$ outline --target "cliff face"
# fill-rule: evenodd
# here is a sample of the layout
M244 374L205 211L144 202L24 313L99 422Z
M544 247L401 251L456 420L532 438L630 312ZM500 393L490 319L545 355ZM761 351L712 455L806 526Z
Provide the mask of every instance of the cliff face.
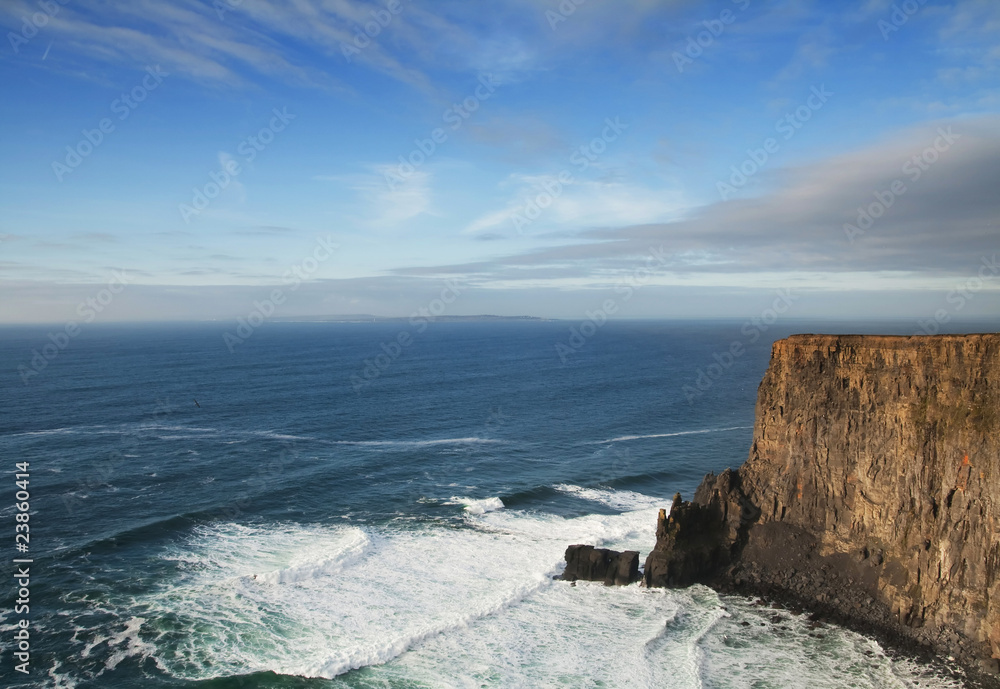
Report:
M837 614L981 664L996 673L1000 656L1000 334L981 335L918 337L799 335L774 343L770 366L759 388L753 444L747 462L730 478L707 476L693 503L722 521L710 539L711 556L696 556L683 542L685 510L660 521L656 548L647 561L645 577L650 586L700 581L747 590L782 593ZM684 564L688 563L684 580L668 581Z

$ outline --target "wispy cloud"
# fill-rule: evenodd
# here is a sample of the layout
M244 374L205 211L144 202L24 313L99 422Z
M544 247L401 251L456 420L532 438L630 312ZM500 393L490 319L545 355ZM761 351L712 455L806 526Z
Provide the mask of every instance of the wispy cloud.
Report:
M399 177L396 164L377 164L369 166L369 172L346 175L316 175L314 180L342 185L353 192L358 202L357 220L368 227L379 231L406 230L410 221L425 213L430 213L432 204L432 172L425 170L415 170L403 180Z
M538 234L555 231L576 235L587 229L662 221L674 218L686 207L681 193L668 189L651 189L617 181L613 175L607 180L580 179L552 174L529 175L525 174L512 174L503 185L512 190L505 208L489 211L476 218L462 230L467 235L487 232L513 234Z
M1000 199L993 188L1000 177L1000 118L932 123L912 129L878 145L772 173L773 191L759 197L709 205L673 222L628 225L623 222L578 233L578 241L471 264L400 270L402 274L445 275L457 271L472 272L485 279L554 274L555 267L574 265L582 276L621 269L654 246L662 246L669 257L664 269L676 274L752 274L811 273L817 281L825 274L849 273L928 277L957 275L976 267L980 257L992 256L1000 245ZM844 225L858 222L859 212L882 198L898 179L909 190L895 197L878 222L860 236L850 237ZM587 210L601 205L591 188L564 212L567 217L588 217ZM941 132L950 130L959 137L943 152L933 150L936 141L941 146ZM485 216L471 226L481 232L496 224L502 215ZM626 195L617 204L625 212L636 212ZM654 203L638 210L657 209Z

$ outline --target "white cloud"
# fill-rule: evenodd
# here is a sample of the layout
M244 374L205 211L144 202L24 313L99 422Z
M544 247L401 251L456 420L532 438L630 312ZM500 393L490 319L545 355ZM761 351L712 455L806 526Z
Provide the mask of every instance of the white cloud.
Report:
M569 183L558 175L519 175L510 176L506 184L515 188L505 208L488 212L475 219L464 228L463 234L476 234L489 230L515 234L536 234L551 230L572 232L590 228L664 222L676 219L685 207L682 195L677 191L666 189L652 189L620 183L577 179L571 176ZM528 226L524 226L521 220L529 220Z
M431 188L432 174L425 170L416 170L401 182L394 164L379 164L371 167L371 172L366 174L339 176L317 176L316 179L344 183L355 192L361 205L359 221L373 229L384 230L405 230L408 222L423 214L431 212L432 193Z

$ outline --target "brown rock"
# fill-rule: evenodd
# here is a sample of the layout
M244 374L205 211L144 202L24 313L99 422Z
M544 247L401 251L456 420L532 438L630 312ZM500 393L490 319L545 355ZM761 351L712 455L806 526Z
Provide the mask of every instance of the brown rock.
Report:
M755 593L797 599L837 620L894 638L928 644L936 651L961 658L968 666L992 671L1000 650L1000 334L921 337L797 335L773 344L771 364L759 388L753 444L747 462L736 472L707 476L690 504L676 500L669 516L658 519L656 547L647 560L645 576L647 585L685 585L696 581Z

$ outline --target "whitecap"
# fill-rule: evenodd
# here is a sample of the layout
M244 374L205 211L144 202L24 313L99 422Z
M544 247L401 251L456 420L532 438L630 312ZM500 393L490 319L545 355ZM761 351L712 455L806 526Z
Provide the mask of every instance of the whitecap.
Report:
M669 507L670 501L660 497L651 496L631 491L621 490L587 488L570 484L557 484L552 487L558 491L569 494L582 499L600 503L611 508L625 512L648 509L658 509L662 507Z
M504 509L505 505L499 497L494 497L479 499L451 496L450 501L443 503L447 505L464 505L466 512L476 515L481 515L498 510Z

